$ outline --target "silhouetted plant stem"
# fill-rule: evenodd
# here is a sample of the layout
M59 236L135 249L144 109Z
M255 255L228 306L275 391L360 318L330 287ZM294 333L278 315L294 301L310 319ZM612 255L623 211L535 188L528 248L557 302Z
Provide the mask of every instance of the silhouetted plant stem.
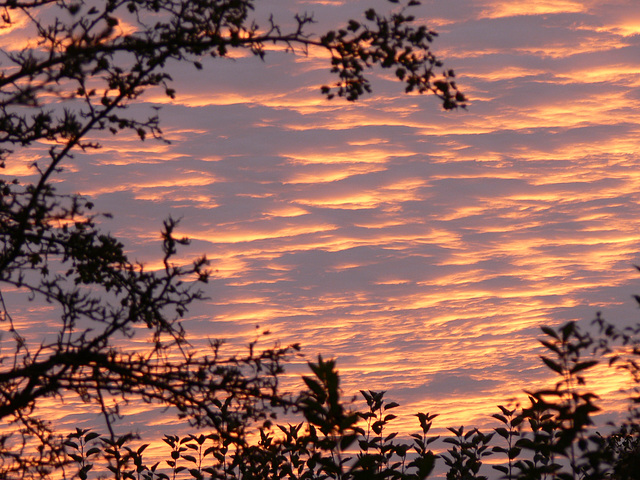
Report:
M498 406L502 413L491 415L505 425L505 427L498 427L493 430L507 442L507 448L496 446L492 447L493 452L506 454L508 463L506 467L501 465L493 466L493 468L503 473L505 478L509 480L514 480L514 461L521 452L521 448L515 445L519 436L523 419L522 415L516 414L517 408L510 410L498 404Z

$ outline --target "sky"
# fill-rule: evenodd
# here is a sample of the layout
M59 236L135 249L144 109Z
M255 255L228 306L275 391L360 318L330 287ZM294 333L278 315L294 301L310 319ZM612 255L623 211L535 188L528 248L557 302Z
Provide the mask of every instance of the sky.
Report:
M184 323L195 344L208 338L225 338L233 345L244 345L263 330L271 331L261 345L300 343L304 357L293 359L288 371L293 382L318 354L337 359L345 393L352 394L360 389L387 390L386 397L402 404L398 425L409 430L419 427L412 412L440 413L435 426L488 425L497 404L505 405L550 377L539 361L539 327L580 319L586 326L598 311L621 326L637 322L638 312L631 295L640 292L640 279L632 264L640 263L639 176L640 84L640 8L635 0L503 0L430 0L413 10L419 21L439 32L433 49L457 75L457 84L470 100L467 110L443 111L434 96L406 95L390 71L371 71L373 94L355 103L322 98L319 86L331 82L327 58L314 50L305 55L270 49L264 61L245 55L205 62L202 72L186 65L169 65L178 95L171 101L160 91L149 91L131 110L142 116L157 106L167 144L125 133L102 139L102 150L77 154L60 177L60 189L90 195L99 211L115 215L102 226L123 240L132 258L157 266L160 258L159 231L166 216L181 218L180 232L192 239L184 258L207 254L214 273L205 291L209 299L193 306ZM394 6L381 0L261 1L255 15L290 25L294 12L313 12L319 22L312 27L318 34L374 5L387 12ZM601 370L596 381L605 406L616 398L620 384L611 372ZM138 417L148 423L152 412Z

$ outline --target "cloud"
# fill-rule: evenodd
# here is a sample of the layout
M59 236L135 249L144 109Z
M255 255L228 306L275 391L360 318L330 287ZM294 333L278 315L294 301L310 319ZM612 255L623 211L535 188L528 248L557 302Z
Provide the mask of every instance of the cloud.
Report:
M194 239L183 260L206 252L214 272L206 291L211 300L193 307L185 324L197 333L196 343L210 337L226 337L233 346L244 345L255 337L257 323L283 343L302 342L307 359L337 356L347 392L365 388L388 390L389 399L401 401L405 414L421 409L443 414L441 426L461 415L470 422L481 421L492 407L549 378L538 362L537 326L582 318L590 321L597 309L624 325L635 312L630 296L638 284L632 264L640 262L637 212L640 201L638 173L639 85L635 2L522 2L455 0L425 2L417 14L433 21L441 33L435 49L458 74L459 85L472 99L468 111L442 112L433 98L405 94L387 71L374 73L374 95L356 104L323 100L317 88L329 79L327 63L314 52L305 57L270 51L264 64L255 58L205 62L205 72L172 66L179 96L172 103L155 92L133 111L142 117L161 104L161 122L171 145L124 135L102 138L103 150L77 154L58 188L91 194L99 210L113 213L116 219L103 221L104 228L123 237L133 258L158 262L160 222L169 215L182 219L179 230ZM367 2L302 2L302 7L317 10L320 28L345 14L358 16ZM9 167L14 175L28 174L22 165ZM278 4L278 17L289 17L288 7ZM27 321L31 313L21 306L19 316ZM44 310L32 318L47 318Z

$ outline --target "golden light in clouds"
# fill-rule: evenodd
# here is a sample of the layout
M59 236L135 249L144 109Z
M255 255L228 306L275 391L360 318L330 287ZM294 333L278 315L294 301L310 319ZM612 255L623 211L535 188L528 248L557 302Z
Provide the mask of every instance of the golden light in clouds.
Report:
M102 151L77 154L59 186L65 191L79 191L93 196L98 210L113 213L115 218L102 224L125 239L132 256L158 268L158 231L165 216L181 218L180 231L193 239L184 259L206 253L215 272L206 292L211 299L193 307L184 325L195 329L194 342L220 337L236 347L254 339L256 323L273 333L261 342L302 343L305 359L292 359L290 381L294 383L317 353L336 358L349 394L361 389L388 390L387 397L402 404L400 423L405 432L415 428L415 411L440 413L435 426L490 425L495 405L526 398L521 390L543 384L550 377L539 364L538 326L582 319L586 326L597 310L622 325L638 319L630 294L638 292L638 277L631 265L640 262L638 133L640 129L640 41L635 0L613 2L460 0L451 3L432 0L420 7L419 18L434 18L442 30L434 48L458 74L458 85L472 98L468 111L440 112L433 98L404 95L390 72L377 72L373 81L375 95L357 104L323 100L317 89L328 77L325 59L270 52L264 62L245 56L205 63L203 72L178 69L174 75L178 94L174 102L153 91L133 110L143 116L157 105L169 144L123 135L101 138ZM352 3L333 1L296 2L301 9L317 11L322 23L352 13ZM622 379L600 368L592 379L605 405L614 405ZM9 166L6 175L29 176L25 164ZM141 411L136 427L150 420ZM26 323L31 312L23 311L20 317Z
M585 1L559 0L543 0L521 1L504 1L488 0L490 1L478 2L485 7L481 14L490 18L511 17L525 15L538 15L568 13L577 13L586 11Z

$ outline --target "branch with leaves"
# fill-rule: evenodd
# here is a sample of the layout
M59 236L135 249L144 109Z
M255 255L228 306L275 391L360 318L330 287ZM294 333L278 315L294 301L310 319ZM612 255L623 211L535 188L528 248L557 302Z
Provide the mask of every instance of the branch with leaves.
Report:
M347 20L344 28L314 35L312 14L296 15L294 27L287 32L272 19L261 28L252 17L254 0L0 0L0 28L26 34L30 42L0 46L0 168L21 161L32 148L38 158L31 165L36 179L23 184L16 178L0 178L0 324L13 344L12 354L0 357L0 421L13 427L14 434L0 434L0 476L39 476L48 469L62 466L63 437L54 434L47 422L38 417L39 406L71 394L96 407L105 419L112 450L122 446L113 426L123 404L134 399L174 407L194 425L214 427L225 441L242 437L246 423L266 420L276 407L289 405L277 388L284 358L298 348L277 346L257 353L251 344L246 356L224 357L219 342L213 341L208 352L194 351L180 322L192 303L204 297L198 285L208 280L208 262L203 256L188 266L175 261L179 247L189 242L176 234L177 223L168 219L161 234L163 270L151 271L128 258L123 243L101 230L92 202L80 195L62 195L55 189L56 176L75 151L99 148L98 136L132 130L142 139L162 136L157 113L140 119L128 109L147 90L160 87L169 98L175 96L168 64L181 61L200 69L207 58L217 60L241 49L263 60L271 44L283 45L298 55L318 47L331 55L328 69L338 80L320 90L327 97L341 96L352 101L371 91L371 68L392 69L408 91L438 95L445 110L465 105L465 96L457 90L453 72L445 69L429 48L436 33L417 23L409 11L419 3L390 1L393 12L385 15L369 8L359 20ZM56 327L53 336L32 342L14 319L11 301L1 288L26 292L30 298L53 306L47 325ZM148 347L133 353L116 340L135 336Z

